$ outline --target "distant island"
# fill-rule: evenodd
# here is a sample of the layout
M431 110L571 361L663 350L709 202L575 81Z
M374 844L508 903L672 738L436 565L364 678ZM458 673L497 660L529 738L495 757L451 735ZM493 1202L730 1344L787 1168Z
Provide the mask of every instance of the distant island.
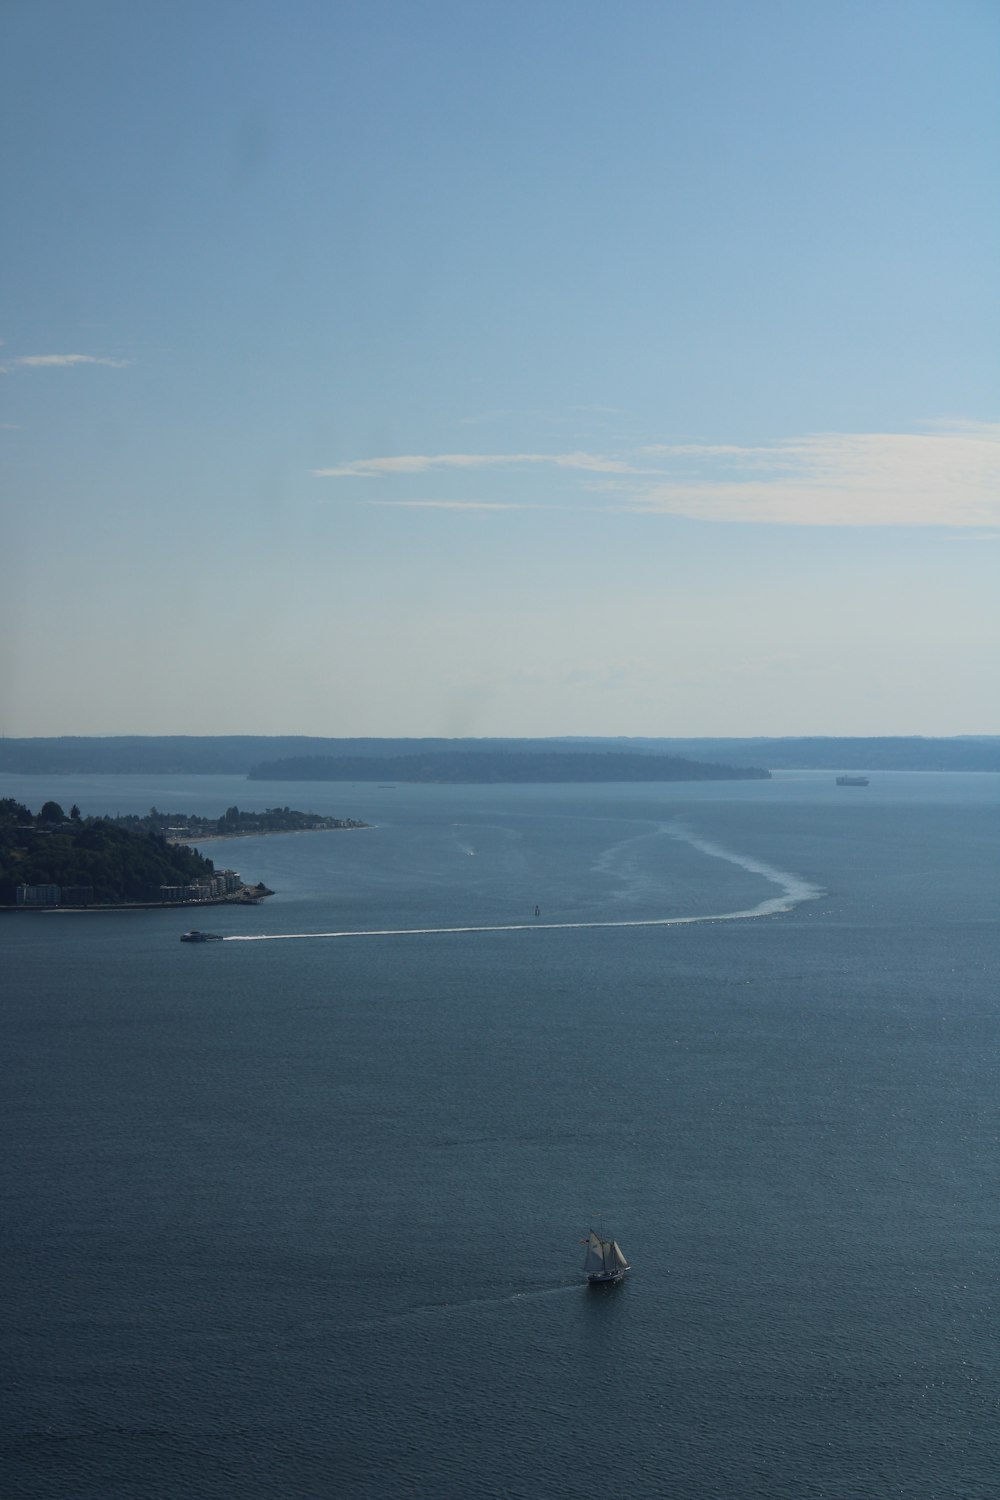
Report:
M261 883L249 885L233 870L216 871L213 861L188 846L183 840L320 829L366 827L363 823L279 808L260 813L241 812L235 805L217 819L151 810L147 815L84 817L75 805L66 813L57 801L47 801L37 815L12 798L0 800L0 906L21 909L202 904L253 903L272 893Z
M211 775L242 776L265 763L324 756L349 761L432 755L446 753L598 755L606 753L671 757L713 765L763 767L772 771L822 769L842 772L895 770L1000 772L1000 736L736 737L693 738L568 736L541 738L341 738L276 735L180 736L143 736L0 738L0 773L49 777L67 775Z
M768 769L703 763L670 756L645 755L611 751L603 753L511 753L480 751L448 751L386 757L295 757L257 764L247 773L250 780L359 781L452 784L492 784L704 781L770 779Z

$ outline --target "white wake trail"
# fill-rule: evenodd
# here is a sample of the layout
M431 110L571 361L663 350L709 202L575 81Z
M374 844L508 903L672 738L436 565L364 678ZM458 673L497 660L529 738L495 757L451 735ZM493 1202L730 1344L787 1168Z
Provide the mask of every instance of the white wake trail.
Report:
M543 922L539 920L518 923L393 929L336 930L323 932L271 933L226 936L225 942L262 942L319 939L335 939L516 932L619 929L680 926L700 923L744 920L786 913L802 903L823 896L823 889L800 876L780 869L754 857L740 854L682 828L671 826L664 829L671 837L688 844L711 857L736 865L767 880L779 888L779 893L751 908L719 913L654 918L571 922Z
M686 843L712 857L721 859L762 877L779 886L783 894L749 911L729 914L727 916L739 917L765 915L778 911L787 911L804 902L817 899L824 894L823 888L794 873L782 870L753 856L739 854L679 826L667 828L670 836ZM697 920L716 920L712 918L700 918Z

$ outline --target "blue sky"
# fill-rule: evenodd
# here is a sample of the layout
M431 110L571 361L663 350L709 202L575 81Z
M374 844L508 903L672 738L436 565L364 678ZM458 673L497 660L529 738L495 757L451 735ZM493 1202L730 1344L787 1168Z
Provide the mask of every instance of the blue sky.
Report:
M647 3L77 4L20 0L3 9L0 457L6 539L0 725L2 733L628 734L999 733L1000 525L1000 94L1000 11L991 1Z

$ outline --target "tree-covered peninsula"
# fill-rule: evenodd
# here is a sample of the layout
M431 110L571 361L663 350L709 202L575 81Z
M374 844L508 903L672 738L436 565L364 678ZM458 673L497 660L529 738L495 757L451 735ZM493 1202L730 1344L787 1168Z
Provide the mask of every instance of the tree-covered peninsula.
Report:
M83 817L75 805L67 815L57 802L47 801L37 815L13 799L0 799L0 905L16 905L19 886L34 891L49 887L79 894L78 905L161 902L164 890L183 890L210 885L215 875L213 862L189 847L171 845L155 828L136 828L106 817ZM56 904L39 898L38 904Z
M263 885L247 886L232 870L217 872L212 860L189 846L188 841L278 833L368 827L360 821L301 812L285 807L250 813L233 806L216 818L150 809L147 814L84 818L76 805L67 814L56 801L47 801L37 815L12 798L0 800L0 906L163 904L228 901L254 901L270 893Z
M242 810L234 804L216 819L194 814L160 811L154 806L146 815L127 815L117 818L118 823L144 831L154 830L174 842L190 839L198 841L222 837L240 837L266 834L367 828L368 824L356 819L344 819L291 809L287 806L257 811Z
M318 780L462 784L493 784L704 781L770 779L770 771L757 767L741 767L694 761L673 756L610 751L602 753L513 753L484 750L461 750L381 757L327 756L292 757L259 764L248 771L249 780Z

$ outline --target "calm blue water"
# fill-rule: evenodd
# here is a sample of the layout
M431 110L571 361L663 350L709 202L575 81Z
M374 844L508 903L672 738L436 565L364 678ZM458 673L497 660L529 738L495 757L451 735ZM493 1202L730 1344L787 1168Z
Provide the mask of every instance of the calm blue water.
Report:
M348 935L182 947L177 912L12 915L0 918L4 986L3 1321L7 1383L0 1491L5 1497L532 1497L746 1497L750 1500L994 1500L1000 1474L1000 1115L997 956L999 777L880 774L866 790L836 789L829 774L803 773L764 783L667 787L426 788L247 783L233 778L0 780L0 796L79 803L85 812L290 805L369 819L377 828L206 845L204 851L278 893L259 909L214 909L198 922L235 938L336 932ZM592 1224L618 1236L635 1269L620 1289L590 1291L580 1282L581 1238ZM720 920L762 906L771 916Z

